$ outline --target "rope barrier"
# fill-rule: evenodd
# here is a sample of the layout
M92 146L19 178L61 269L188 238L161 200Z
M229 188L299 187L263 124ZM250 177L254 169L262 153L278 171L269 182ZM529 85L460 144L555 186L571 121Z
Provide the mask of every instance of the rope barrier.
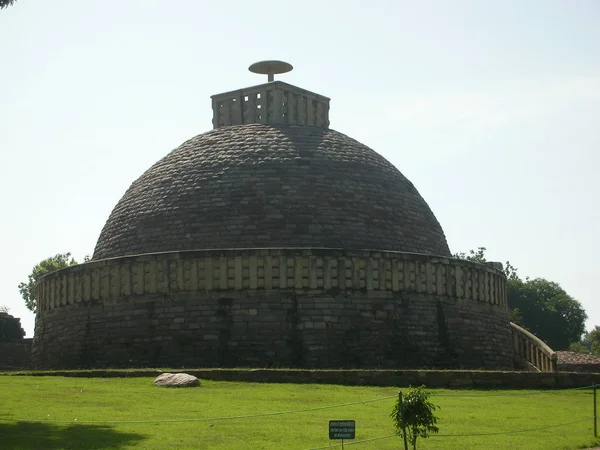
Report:
M481 436L504 435L527 432L538 431L565 426L593 419L593 417L588 417L560 424L541 427L498 432L462 434L431 434L429 438L457 437L474 437ZM385 439L398 436L399 435L394 434L388 435L356 441L345 441L343 446L355 445L368 442ZM315 447L306 450L320 450L329 448L342 447L342 444L336 444L320 447Z
M159 420L137 420L115 421L98 421L80 420L76 419L72 420L54 420L50 419L32 420L22 419L4 418L0 417L0 421L15 422L44 423L68 423L72 424L76 422L88 424L129 424L158 423L193 422L218 421L223 420L241 419L272 416L300 413L343 407L376 402L393 398L397 398L397 395L367 400L342 404L330 405L304 409L246 415L218 417L206 418L173 419Z
M544 430L549 429L556 428L593 419L593 417L588 417L564 423L534 428L513 430L509 431L497 432L482 433L464 434L433 434L429 437L469 437L480 436L503 435Z
M227 420L246 419L302 413L370 403L397 398L396 395L360 401L295 410L233 416L202 418L145 420L114 420L104 421L82 420L55 420L51 419L31 420L0 417L0 422L54 423L61 424L137 424L160 423L205 422ZM484 433L448 434L432 434L431 438L462 437L491 436L539 431L565 426L593 419L592 416L564 423L533 428ZM594 385L580 387L522 393L524 394L512 393L507 394L499 393L467 395L445 394L433 394L437 397L456 398L468 397L472 398L483 397L507 397L511 396L520 397L547 393L551 394L568 391L592 389ZM395 434L366 439L349 441L344 442L344 446L360 444L395 437ZM330 448L341 447L343 444L331 444L327 446L312 448L308 450L318 450Z
M204 418L173 419L151 420L98 421L84 420L61 420L43 419L29 420L25 419L5 418L0 417L0 421L9 422L50 423L71 423L100 424L122 424L165 423L199 422L244 419L292 414L337 408L381 401L398 397L394 395L369 400L304 409L265 413L246 415ZM502 397L516 396L515 397L553 393L576 390L591 389L593 385L589 386L534 392L519 394L477 394L473 395L439 394L433 394L437 397L455 398Z
M433 393L437 397L444 397L448 398L450 397L459 398L466 397L464 398L495 397L522 397L538 395L547 394L552 394L570 391L590 389L594 388L593 384L588 386L548 390L537 391L533 392L521 393L501 393L479 394L443 394Z
M393 435L381 436L379 437L366 439L358 441L344 441L344 446L355 445L363 443L368 442L385 439L398 436L395 434L391 434ZM342 444L334 444L332 445L312 448L306 450L319 450L338 447L342 447Z

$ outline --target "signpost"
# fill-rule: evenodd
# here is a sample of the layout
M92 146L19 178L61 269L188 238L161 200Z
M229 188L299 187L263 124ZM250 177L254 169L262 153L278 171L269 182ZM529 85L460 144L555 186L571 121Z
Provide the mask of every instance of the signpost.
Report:
M355 439L355 420L329 420L329 440L342 440L342 449L343 447L344 439Z

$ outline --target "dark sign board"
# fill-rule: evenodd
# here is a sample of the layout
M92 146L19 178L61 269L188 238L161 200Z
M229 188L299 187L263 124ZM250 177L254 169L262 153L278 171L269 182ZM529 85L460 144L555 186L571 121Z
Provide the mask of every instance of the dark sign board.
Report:
M355 439L355 420L330 420L329 423L329 439Z

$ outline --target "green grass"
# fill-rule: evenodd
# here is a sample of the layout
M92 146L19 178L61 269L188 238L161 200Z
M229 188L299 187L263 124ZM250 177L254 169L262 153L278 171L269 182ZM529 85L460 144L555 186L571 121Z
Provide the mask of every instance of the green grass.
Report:
M170 389L153 387L151 378L86 378L3 376L0 380L0 448L5 449L193 449L307 449L339 444L328 439L328 421L332 419L355 419L357 429L356 441L394 434L389 416L398 388L352 387L325 385L265 384L203 381L198 389ZM438 436L420 441L419 449L575 449L600 445L600 439L593 439L592 396L591 391L481 391L435 390L434 402L439 405L440 435L494 433L552 426L582 419L589 419L568 425L528 432L485 436ZM370 400L391 397L383 400L334 408L260 417L197 421L184 420L251 415L305 409ZM347 447L358 449L400 449L402 443L397 436Z

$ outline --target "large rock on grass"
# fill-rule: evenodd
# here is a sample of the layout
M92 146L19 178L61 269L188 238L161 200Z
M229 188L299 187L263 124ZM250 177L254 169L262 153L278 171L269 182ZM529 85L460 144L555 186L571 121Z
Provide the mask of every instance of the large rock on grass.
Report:
M156 378L153 383L155 386L168 387L196 387L200 384L198 379L194 376L188 374L182 373L163 373Z

